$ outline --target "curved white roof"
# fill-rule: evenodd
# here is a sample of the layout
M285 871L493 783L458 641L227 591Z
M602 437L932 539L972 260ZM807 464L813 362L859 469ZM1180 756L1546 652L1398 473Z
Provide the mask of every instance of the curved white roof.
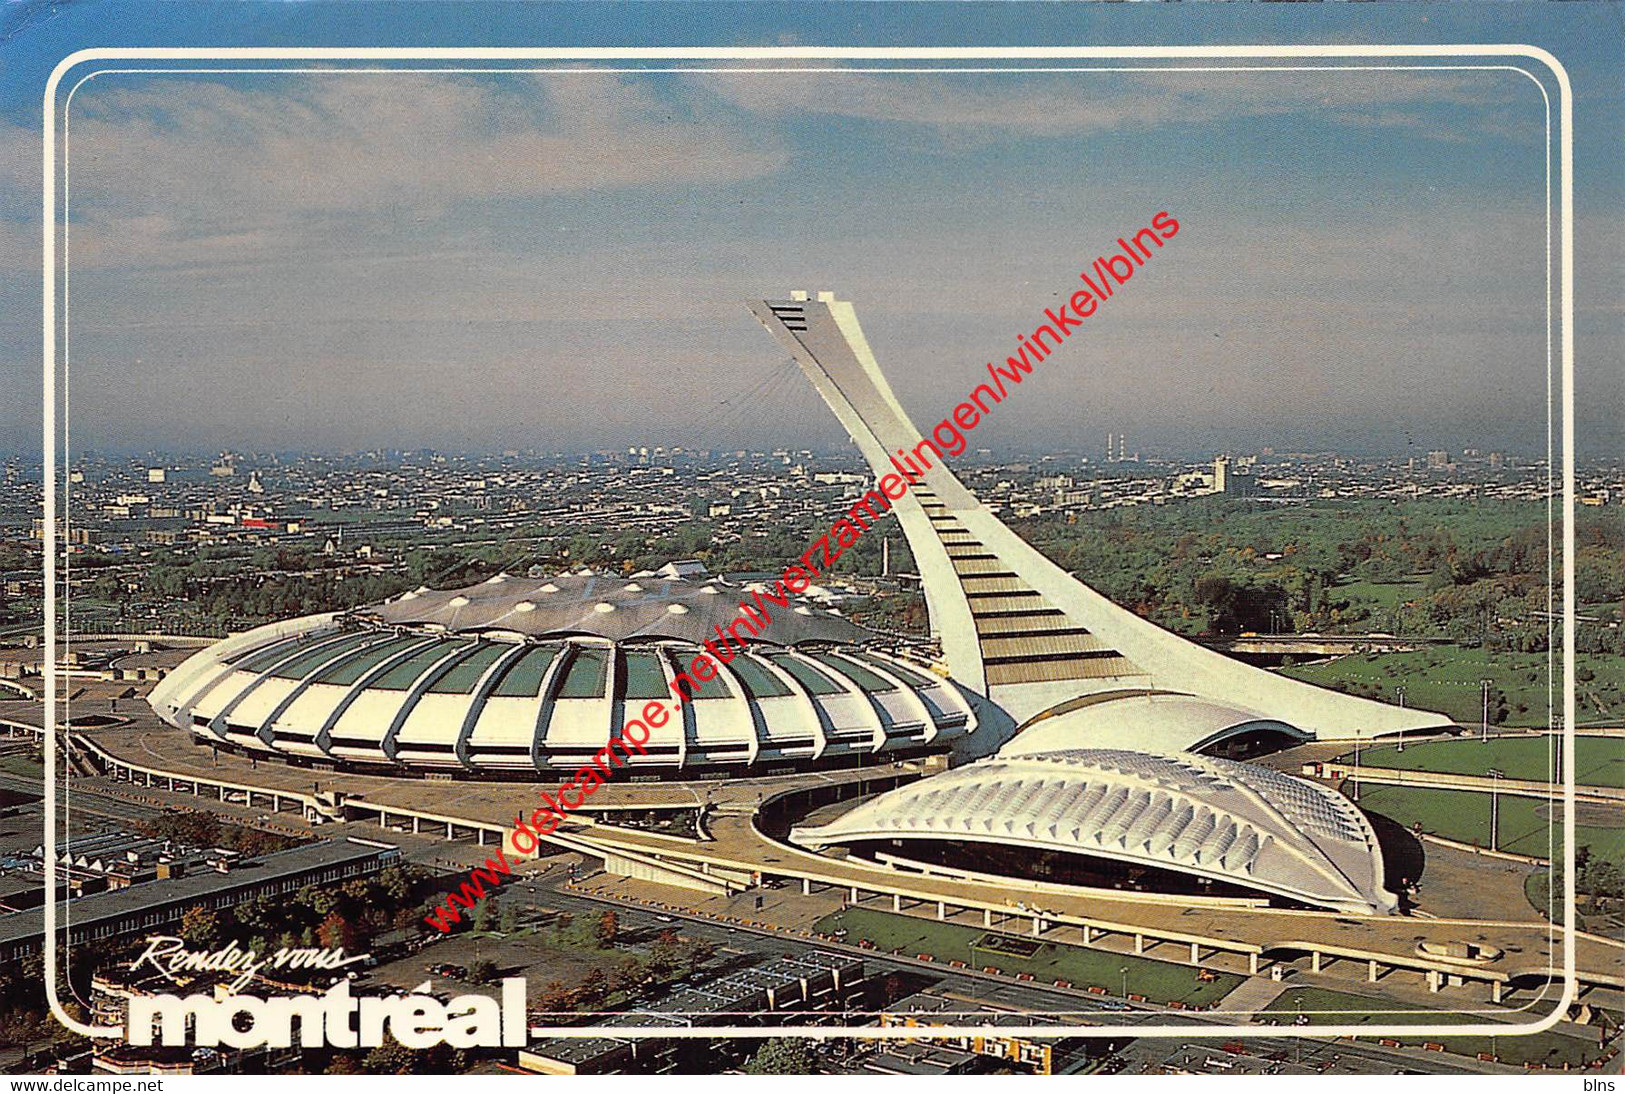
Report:
M1188 873L1338 911L1388 914L1397 908L1397 898L1383 887L1383 860L1375 834L1361 812L1335 791L1261 767L1195 754L1155 754L1112 749L1073 749L1028 756L995 756L879 795L820 828L796 828L791 839L814 848L865 841L921 839L980 842L1085 855Z
M749 588L715 579L693 580L647 575L628 577L577 572L543 579L499 574L475 585L445 590L419 588L382 603L353 610L352 617L396 626L435 627L458 633L501 631L529 637L583 634L617 641L637 637L665 637L699 643L717 638L716 629L738 621L742 602L761 615ZM834 611L791 596L785 607L766 601L768 624L752 641L788 646L808 641L859 642L873 636Z
M1034 718L998 751L1001 756L1012 756L1045 753L1064 749L1132 746L1136 750L1154 752L1197 751L1254 730L1267 729L1301 739L1310 739L1310 735L1288 724L1247 708L1181 693L1149 691L1126 691L1086 697L1057 707Z
M578 769L653 701L668 710L661 726L648 721L649 741L626 762L644 769L705 769L935 750L975 730L977 722L970 700L957 686L916 664L874 650L825 644L792 648L753 642L747 652L735 652L711 681L677 682L703 651L692 641L644 638L624 643L584 634L527 639L495 629L456 634L431 625L412 629L322 615L266 626L206 648L184 662L148 698L158 715L205 743L219 742L255 752L378 767L519 773Z

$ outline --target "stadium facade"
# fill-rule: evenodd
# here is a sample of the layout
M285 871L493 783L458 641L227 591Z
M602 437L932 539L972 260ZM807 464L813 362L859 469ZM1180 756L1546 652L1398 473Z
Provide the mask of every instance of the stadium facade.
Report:
M266 626L217 644L190 658L155 690L149 700L158 714L207 744L307 761L335 762L358 770L445 771L506 777L577 769L650 700L672 700L677 680L702 650L733 624L749 586L638 575L630 579L580 573L537 580L500 575L461 590L415 590L383 604ZM908 756L947 749L979 726L976 698L923 665L866 644L873 636L834 612L800 599L765 623L747 651L716 657L718 677L691 686L692 698L627 760L630 767L673 774L743 767L779 768Z

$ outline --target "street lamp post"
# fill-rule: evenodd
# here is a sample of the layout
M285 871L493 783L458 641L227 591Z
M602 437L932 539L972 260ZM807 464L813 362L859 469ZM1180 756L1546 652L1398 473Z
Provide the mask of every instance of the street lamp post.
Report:
M1120 972L1122 979L1122 997L1126 1000L1128 995L1127 988L1127 982L1128 968L1125 966L1120 968Z
M1480 680L1482 692L1483 709L1481 729L1481 743L1487 743L1488 737L1488 718L1489 694L1492 681L1487 678Z
M1486 771L1491 781L1490 851L1498 851L1498 781L1505 776L1503 772L1495 768L1491 768Z

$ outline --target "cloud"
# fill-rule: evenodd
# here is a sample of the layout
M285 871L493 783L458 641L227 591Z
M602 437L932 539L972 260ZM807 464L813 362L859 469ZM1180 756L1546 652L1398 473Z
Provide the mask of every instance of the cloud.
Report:
M1487 137L1527 140L1539 137L1539 93L1521 77L1510 73L1422 73L1387 71L1229 73L1171 69L1161 73L954 74L902 73L710 74L696 79L733 105L764 115L819 114L921 126L953 142L982 142L1009 137L1049 137L1129 131L1143 128L1305 113L1353 126L1399 127L1441 140L1458 141Z
M653 185L718 185L774 173L789 157L771 136L744 134L724 116L695 117L682 101L662 99L651 80L631 81L614 74L468 76L360 73L285 77L101 78L80 90L73 101L68 130L70 201L76 220L75 261L90 264L187 262L282 242L295 249L303 231L321 232L324 218L376 215L400 233L461 203L515 200ZM0 161L13 165L12 192L37 191L37 132L0 126Z

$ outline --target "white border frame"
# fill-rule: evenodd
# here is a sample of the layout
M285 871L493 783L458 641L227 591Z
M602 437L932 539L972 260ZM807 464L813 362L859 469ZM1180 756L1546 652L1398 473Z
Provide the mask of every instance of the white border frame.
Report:
M1573 288L1573 92L1565 66L1549 51L1528 44L1473 44L1065 47L770 47L302 48L95 48L76 51L57 64L46 83L43 100L43 405L44 600L45 882L48 893L55 886L57 673L57 272L57 92L68 71L87 62L128 60L331 61L767 61L1186 60L1193 59L1528 58L1546 67L1559 88L1560 290L1564 586L1562 599L1564 854L1563 990L1547 1017L1528 1024L1267 1027L1255 1025L971 1026L910 1027L780 1026L767 1030L776 1036L906 1039L925 1035L962 1036L1211 1038L1256 1036L1309 1038L1478 1035L1511 1036L1540 1033L1562 1020L1577 996L1575 877L1574 507ZM760 1037L763 1027L585 1027L532 1027L531 1037ZM69 1030L88 1037L121 1038L125 1028L87 1025L67 1015L56 992L58 905L45 901L45 992L53 1016ZM1546 94L1542 80L1519 66L1509 66L1529 76Z

